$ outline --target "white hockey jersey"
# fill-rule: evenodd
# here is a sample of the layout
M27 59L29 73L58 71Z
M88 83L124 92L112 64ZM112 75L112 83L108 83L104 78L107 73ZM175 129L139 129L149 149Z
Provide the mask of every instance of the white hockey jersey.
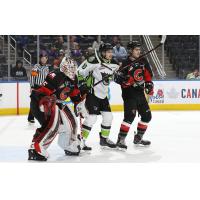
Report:
M91 88L91 92L97 97L101 99L102 99L106 98L108 94L108 90L110 82L112 78L108 78L102 82L95 86L93 85L99 81L101 81L105 76L109 75L113 75L113 73L119 69L119 65L118 64L115 60L111 60L110 62L106 62L102 60L96 55L97 56L92 56L90 57L79 66L78 71L79 76L81 76L88 81L89 79L89 84L87 85Z

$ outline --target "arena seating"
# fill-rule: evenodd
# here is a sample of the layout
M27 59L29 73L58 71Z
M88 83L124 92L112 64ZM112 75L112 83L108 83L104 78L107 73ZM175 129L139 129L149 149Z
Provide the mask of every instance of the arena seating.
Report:
M170 61L173 65L173 69L177 70L176 71L176 76L181 79L184 79L187 73L191 72L194 68L199 68L199 37L195 35L188 35L178 36L169 35L167 38L165 46L166 52L167 50L167 54L170 58Z

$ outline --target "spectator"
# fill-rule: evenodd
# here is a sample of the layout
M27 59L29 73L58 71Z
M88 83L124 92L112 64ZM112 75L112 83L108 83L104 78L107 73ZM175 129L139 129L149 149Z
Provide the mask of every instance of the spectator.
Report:
M79 65L85 61L86 60L85 56L81 56L80 62Z
M64 41L63 36L59 36L56 41L55 43L55 47L59 50L64 48Z
M20 35L22 36L15 36L16 41L17 40L18 49L18 53L21 57L22 55L23 49L25 48L26 49L29 42L29 37L25 35Z
M73 50L75 49L75 47L78 43L76 41L76 36L70 36L70 49Z
M112 46L116 46L120 41L120 40L119 36L113 36L112 41Z
M114 58L115 58L120 62L126 59L127 55L126 49L122 46L121 45L119 41L118 42L114 48L113 49L113 54Z
M199 80L200 78L200 74L198 69L195 69L193 72L188 74L186 78L186 80Z
M53 62L53 68L54 70L59 68L61 62L57 57Z
M72 50L71 55L77 62L78 66L81 62L82 52L81 52L79 44L77 44L76 43L75 48L76 49Z
M99 50L99 47L100 45L98 41L98 37L97 35L92 45L92 48L95 49Z
M59 54L55 46L56 45L50 45L49 48L49 50L47 50L47 53L49 57L48 59L49 63L53 63L54 59L58 57Z
M49 66L49 70L50 72L54 70L59 68L61 60L60 62L59 58L55 58L52 62L52 65Z
M94 49L92 47L88 47L85 53L85 58L87 58L93 55L94 55Z
M51 45L53 46L50 46L50 50L48 52L48 56L51 57L56 58L58 55L57 49L56 49L55 45Z
M13 69L12 67L11 74L11 76L17 79L23 80L27 80L27 75L26 70L23 66L23 63L19 60L17 60L16 65Z
M65 52L62 48L61 50L60 48L58 58L60 60L60 64L62 60L65 56Z

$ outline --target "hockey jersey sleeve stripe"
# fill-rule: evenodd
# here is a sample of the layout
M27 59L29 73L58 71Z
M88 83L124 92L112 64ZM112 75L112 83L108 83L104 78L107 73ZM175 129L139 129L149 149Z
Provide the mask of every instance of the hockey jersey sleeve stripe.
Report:
M148 71L145 67L144 74L145 81L152 81L152 77L150 71L149 73L149 69Z

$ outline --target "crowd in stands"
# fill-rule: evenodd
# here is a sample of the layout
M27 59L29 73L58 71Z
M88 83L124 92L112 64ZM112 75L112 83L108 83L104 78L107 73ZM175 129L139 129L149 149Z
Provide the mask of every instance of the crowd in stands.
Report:
M180 35L168 35L165 43L165 47L167 54L168 58L169 57L173 67L173 70L175 70L177 78L181 79L185 79L186 75L193 69L197 67L199 64L199 36L197 35Z
M127 57L127 53L125 48L121 42L120 36L101 36L101 41L99 42L98 36L92 35L91 36L73 35L69 37L69 49L68 46L67 36L59 35L61 36L40 36L40 54L44 54L44 53L48 55L48 63L52 70L58 68L61 61L66 54L72 56L76 60L78 65L79 65L86 59L90 56L94 54L96 48L97 51L102 41L111 43L114 48L113 52L114 54L114 58L121 62ZM32 54L32 63L33 65L37 63L37 36L29 36L23 35L21 36L12 36L17 42L17 53L19 58L23 56L23 49L25 49ZM23 66L22 60L17 60L16 65L11 67L11 71L10 76L11 74L12 79L27 80L28 76L26 70ZM6 76L9 74L8 73L3 75Z
M40 38L40 54L45 52L48 56L48 63L51 68L54 69L58 68L61 61L66 54L72 56L76 60L79 66L85 59L94 54L95 49L99 50L98 49L102 41L111 43L113 46L113 54L114 58L120 62L127 58L127 52L124 46L127 44L122 44L120 36L116 35L102 35L100 42L97 35L71 35L69 38L65 35L53 36L45 36L41 35ZM191 69L198 68L199 61L198 50L198 36L168 36L165 46L165 49L175 71L178 78L181 79L193 80L200 79L199 70L195 69L193 72ZM23 49L25 49L32 54L32 63L33 65L37 63L37 36L17 35L19 36L12 36L17 42L17 50L18 56L22 61ZM22 62L18 60L15 67L11 67L11 75L14 79L18 79L27 80L27 74ZM0 77L7 76L8 72L1 71L6 66L0 66ZM0 58L0 62L5 64L5 56Z
M85 59L86 59L93 54L95 49L99 50L98 49L101 42L98 41L98 36L78 36L72 35L74 36L70 36L69 46L70 45L69 50L68 47L67 36L57 36L55 40L47 46L45 45L41 45L41 51L45 51L48 55L49 59L49 64L51 64L55 66L58 65L61 60L66 54L71 55L77 62L79 66ZM122 44L119 36L108 36L103 38L103 42L111 42L114 48L114 58L121 62L122 61L127 57L127 53L125 48Z

